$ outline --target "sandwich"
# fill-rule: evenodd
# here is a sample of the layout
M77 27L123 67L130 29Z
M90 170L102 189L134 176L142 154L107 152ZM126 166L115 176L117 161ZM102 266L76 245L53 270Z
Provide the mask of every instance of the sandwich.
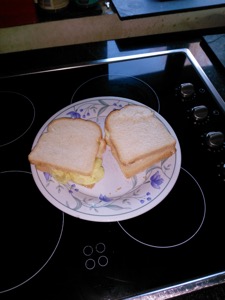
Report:
M121 109L112 111L105 119L105 138L106 142L111 149L112 154L118 163L121 170L127 179L149 168L160 161L169 157L176 152L176 141L161 121L156 116L154 112L150 108L140 105L127 105Z
M43 133L38 141L28 156L28 159L31 164L35 165L38 170L49 173L59 182L64 183L71 181L77 184L91 188L104 177L104 170L102 164L102 156L105 150L106 146L105 140L102 137L102 130L98 124L90 120L64 118L60 118L52 121L48 126L47 131Z

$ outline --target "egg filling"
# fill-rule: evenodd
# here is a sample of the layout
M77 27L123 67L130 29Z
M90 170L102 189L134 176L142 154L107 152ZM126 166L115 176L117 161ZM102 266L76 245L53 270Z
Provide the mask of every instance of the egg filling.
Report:
M78 184L85 185L91 185L96 183L101 180L104 176L104 169L102 165L102 159L98 158L95 161L94 168L92 174L93 175L83 175L73 172L64 172L59 170L53 169L51 171L51 175L58 181L64 184L68 182L69 181L71 181Z

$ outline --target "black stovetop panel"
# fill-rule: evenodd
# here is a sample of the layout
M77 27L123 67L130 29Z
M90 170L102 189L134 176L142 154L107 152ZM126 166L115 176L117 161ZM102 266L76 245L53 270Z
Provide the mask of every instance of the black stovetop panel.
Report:
M171 13L176 13L210 8L224 6L225 4L224 0L173 0L175 1L167 0L122 0L124 1L118 0L111 0L119 16L122 20L125 19L135 18L147 16L159 15Z
M223 240L225 223L224 214L225 205L223 197L225 190L223 173L224 155L224 145L218 148L211 148L207 146L205 134L212 131L225 131L224 110L217 102L218 96L210 85L201 76L184 51L168 51L151 57L109 63L102 61L75 68L8 78L0 80L0 90L2 102L0 125L5 134L0 138L0 171L2 195L7 195L1 202L1 252L1 278L0 287L1 299L17 299L20 295L24 299L32 299L33 295L45 298L86 300L121 299L211 275L225 270L224 252L225 248ZM180 174L174 187L168 196L152 210L131 220L104 223L82 220L63 213L48 202L41 194L33 181L27 157L37 133L41 127L52 115L73 102L86 98L98 96L113 96L129 98L148 105L158 111L170 124L175 131L181 145L182 163ZM161 105L149 99L147 90L139 89L139 85L133 89L129 82L129 76L131 81L135 78L147 83L157 93ZM84 83L93 78L102 78L106 75L120 74L118 81L95 82L91 87L77 89ZM195 92L187 100L180 95L181 84L193 82ZM196 121L193 117L193 109L202 105L208 107L208 114L205 119Z
M225 34L223 33L219 34L215 34L207 35L203 36L202 45L211 58L218 62L224 69L225 67Z

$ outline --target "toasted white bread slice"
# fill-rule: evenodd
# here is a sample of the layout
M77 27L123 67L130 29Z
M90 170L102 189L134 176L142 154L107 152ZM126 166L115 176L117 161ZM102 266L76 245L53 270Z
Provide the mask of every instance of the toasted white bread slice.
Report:
M153 111L147 107L139 105L128 105L121 109L112 111L106 118L105 123L105 137L107 144L111 147L112 153L116 159L122 171L127 178L131 177L150 167L156 163L172 155L176 150L175 146L176 142L175 138L170 134L162 122L155 116Z
M100 160L105 150L105 142L102 136L102 131L99 125L93 121L80 119L59 118L54 120L48 125L47 132L43 133L35 146L32 150L28 157L30 163L36 165L36 168L42 171L49 173L59 181L66 182L70 180L83 185L93 187L93 185L103 177L104 173Z

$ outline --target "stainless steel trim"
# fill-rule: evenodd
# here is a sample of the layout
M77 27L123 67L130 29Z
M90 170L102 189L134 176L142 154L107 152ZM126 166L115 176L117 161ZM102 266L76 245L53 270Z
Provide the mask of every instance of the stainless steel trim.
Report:
M198 291L205 288L210 287L224 283L225 283L225 270L224 272L218 273L204 277L194 280L186 282L176 285L173 286L160 289L139 295L130 298L126 298L126 300L160 300L171 299L171 298L187 294L193 292Z
M219 94L207 76L195 58L189 49L185 49L185 51L187 54L190 60L192 61L193 65L196 69L198 73L199 73L203 80L206 84L216 99L218 103L224 111L225 113L225 102Z
M201 67L189 49L185 48L181 48L179 49L174 49L162 51L152 52L145 53L132 55L122 56L111 58L102 59L84 62L81 62L73 64L73 65L56 68L50 69L31 72L24 74L20 74L19 76L29 75L34 74L38 74L57 71L68 70L85 67L96 65L99 65L126 61L139 59L148 58L155 56L159 56L166 55L173 53L178 53L182 52L185 53L192 63L194 67L201 77L211 92L214 96L220 107L223 109L223 110L225 114L225 102L215 88Z

